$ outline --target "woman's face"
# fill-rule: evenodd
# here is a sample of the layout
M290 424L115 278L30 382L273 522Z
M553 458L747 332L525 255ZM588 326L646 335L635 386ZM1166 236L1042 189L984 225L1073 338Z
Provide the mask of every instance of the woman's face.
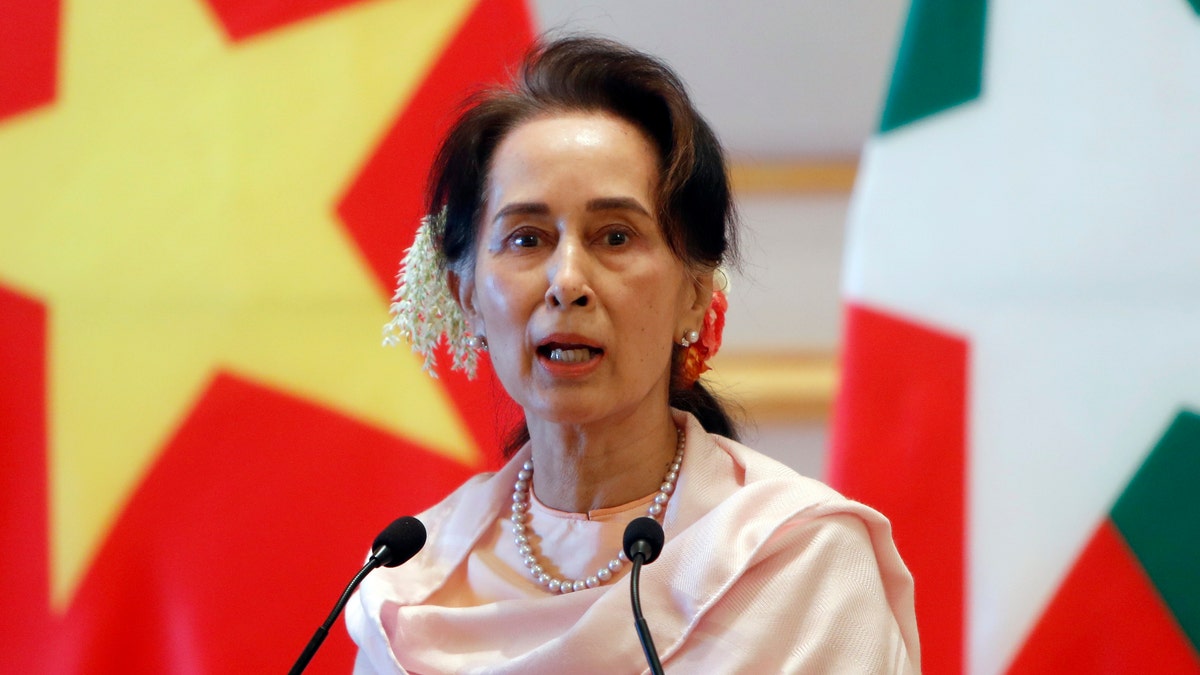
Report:
M657 220L658 161L653 146L640 130L617 117L593 113L565 113L527 121L510 132L495 150L485 194L485 208L479 227L473 278L452 281L475 332L487 336L492 365L509 394L533 417L554 423L577 424L620 419L652 405L666 405L673 343L689 330L699 330L711 293L712 274L693 276L670 250Z

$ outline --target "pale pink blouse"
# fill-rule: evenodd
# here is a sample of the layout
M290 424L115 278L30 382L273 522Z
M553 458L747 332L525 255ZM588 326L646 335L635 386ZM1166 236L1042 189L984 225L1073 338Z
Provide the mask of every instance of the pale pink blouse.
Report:
M642 570L641 605L667 673L919 673L919 648L913 605L912 581L891 540L889 523L882 515L735 442L705 432L690 414L674 413L687 436L677 488L663 517L667 543L659 559ZM641 673L649 671L633 626L627 568L605 586L554 596L531 580L513 541L508 518L515 475L530 452L527 446L496 474L477 476L420 517L430 531L427 546L403 567L373 571L346 608L347 627L359 647L355 673ZM644 513L652 496L618 507L581 514L559 513L534 499L531 504L531 527L541 540L540 554L566 577L584 578L617 554L626 522Z

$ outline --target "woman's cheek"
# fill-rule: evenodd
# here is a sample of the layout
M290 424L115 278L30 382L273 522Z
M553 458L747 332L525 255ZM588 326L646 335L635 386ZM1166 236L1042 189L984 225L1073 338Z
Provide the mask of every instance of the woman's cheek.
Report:
M484 277L482 289L487 300L487 305L492 308L494 312L503 315L509 315L512 303L515 299L511 281L507 279L502 275L492 273Z

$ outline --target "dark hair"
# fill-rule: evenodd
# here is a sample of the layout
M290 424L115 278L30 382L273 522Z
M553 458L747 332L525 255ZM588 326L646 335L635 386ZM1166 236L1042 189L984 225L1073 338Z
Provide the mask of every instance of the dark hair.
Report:
M536 43L527 53L510 86L486 90L470 98L441 145L430 174L428 213L445 212L445 229L434 237L440 251L451 268L460 270L472 263L492 156L505 136L525 121L556 112L602 112L616 115L642 130L655 145L659 156L658 222L673 253L688 264L711 268L737 260L736 218L722 149L713 131L694 108L680 78L662 61L610 40L576 36ZM698 381L688 387L680 377L683 350L677 347L672 367L669 405L693 413L707 431L736 438L735 426L720 402ZM524 424L511 438L505 453L508 457L529 438Z

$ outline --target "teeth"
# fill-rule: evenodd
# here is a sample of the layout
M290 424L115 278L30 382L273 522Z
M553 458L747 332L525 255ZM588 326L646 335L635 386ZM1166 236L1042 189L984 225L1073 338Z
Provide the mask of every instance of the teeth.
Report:
M555 348L550 351L549 357L552 361L564 363L579 363L588 360L591 356L590 350L586 348L570 349Z

